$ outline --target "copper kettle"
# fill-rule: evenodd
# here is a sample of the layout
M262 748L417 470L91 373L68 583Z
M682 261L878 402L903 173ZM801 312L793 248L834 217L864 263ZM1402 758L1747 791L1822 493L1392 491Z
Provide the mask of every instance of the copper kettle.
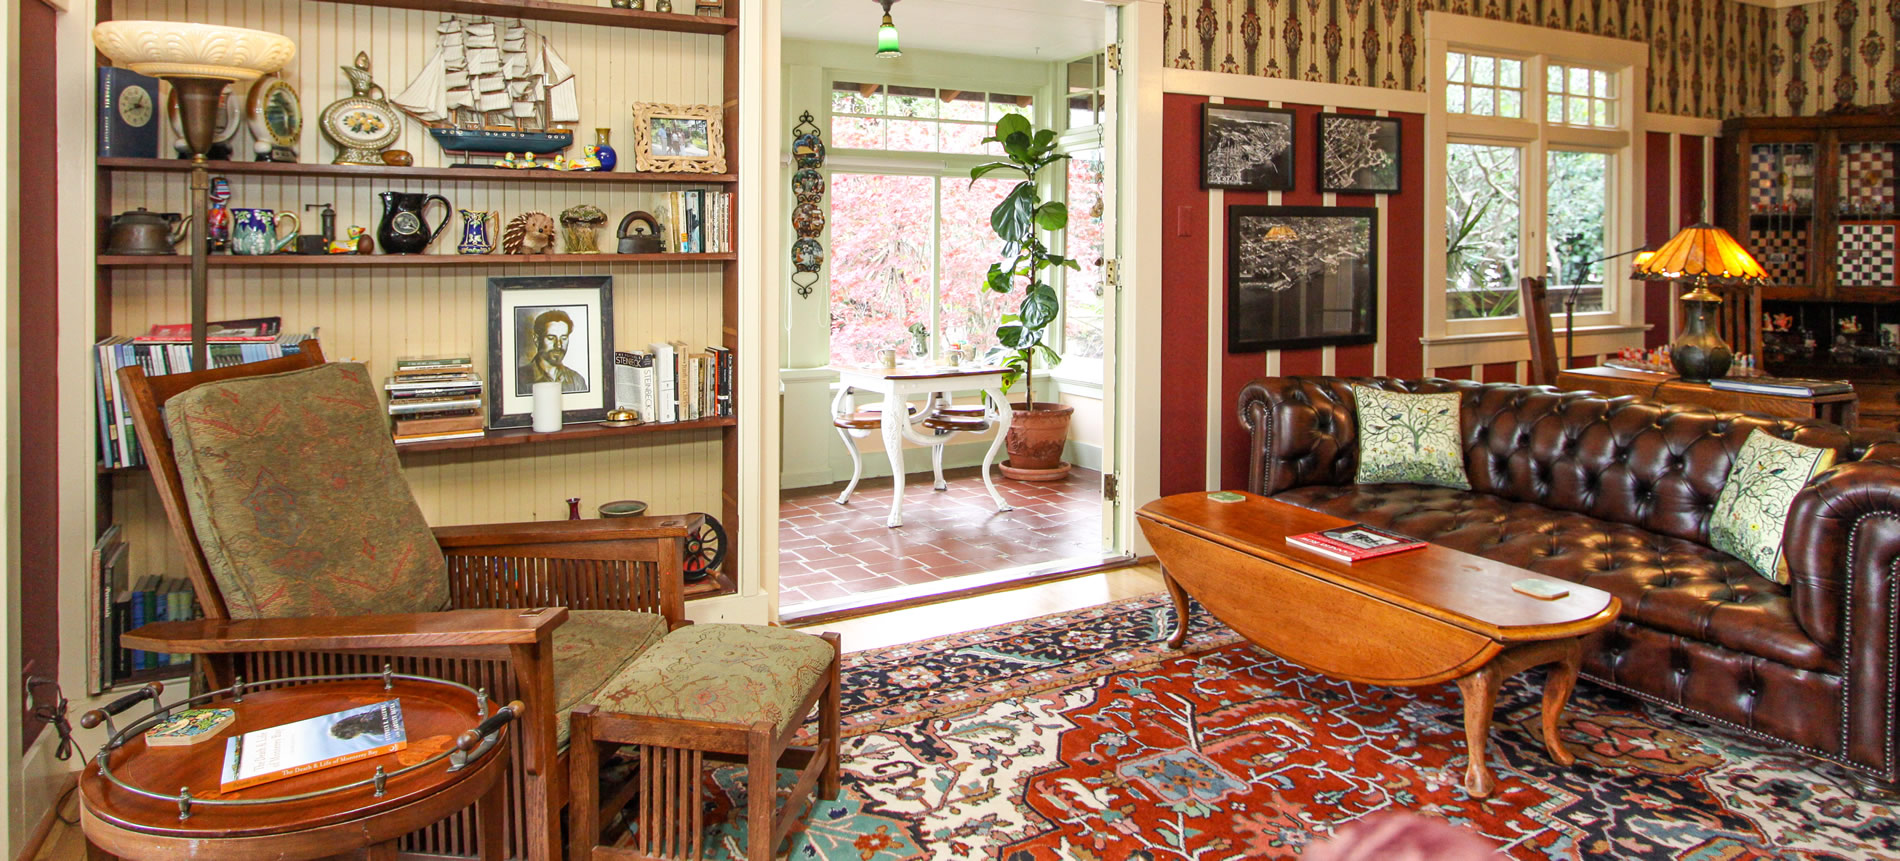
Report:
M104 255L170 255L176 253L174 246L186 239L190 231L191 219L176 213L151 212L141 207L113 217L109 222Z

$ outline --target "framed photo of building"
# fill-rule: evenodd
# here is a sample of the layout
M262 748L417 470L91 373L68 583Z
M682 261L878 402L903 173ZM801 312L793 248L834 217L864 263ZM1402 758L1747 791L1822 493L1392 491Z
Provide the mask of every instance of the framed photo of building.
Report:
M1372 343L1377 337L1378 210L1374 207L1231 206L1227 213L1227 291L1228 347L1230 352Z
M1397 193L1400 189L1400 147L1401 123L1400 118L1322 113L1318 117L1319 187L1323 192L1371 193Z
M682 105L636 102L633 106L634 139L636 166L640 172L667 172L723 174L727 169L722 109L715 105Z
M564 423L599 422L614 405L612 276L489 277L488 427L497 428L530 426L533 383L550 381L562 383Z
M1203 106L1202 187L1208 189L1231 189L1270 191L1293 190L1295 114L1288 110L1209 103Z

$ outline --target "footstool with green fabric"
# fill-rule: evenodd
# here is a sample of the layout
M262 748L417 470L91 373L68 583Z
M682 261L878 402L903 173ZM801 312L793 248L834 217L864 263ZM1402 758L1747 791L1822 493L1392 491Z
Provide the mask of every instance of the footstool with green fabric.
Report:
M739 760L747 765L747 859L771 859L815 790L824 798L835 799L839 791L840 647L837 634L812 635L773 627L732 624L703 624L677 628L625 666L570 715L570 859L702 859L705 807L699 798L704 758ZM635 745L637 774L620 793L603 804L599 795L600 756L622 745ZM602 821L611 821L631 801L634 835L631 847L617 847L601 834ZM820 709L818 744L794 748L789 742L815 706ZM782 811L776 803L777 768L799 768L798 779Z

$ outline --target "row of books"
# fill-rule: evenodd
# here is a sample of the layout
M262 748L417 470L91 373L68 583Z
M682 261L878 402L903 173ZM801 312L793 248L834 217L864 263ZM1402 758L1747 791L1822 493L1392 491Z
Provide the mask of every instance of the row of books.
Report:
M485 433L482 406L483 382L474 369L472 356L407 356L396 360L393 374L385 383L392 433L397 444L479 437Z
M118 383L117 372L122 367L141 367L149 377L192 370L189 326L184 328L182 340L177 326L158 326L139 337L115 336L105 338L95 343L95 399L99 426L100 464L107 468L139 466L145 463L133 430L129 401ZM221 335L208 341L208 354L211 366L220 368L280 357L298 352L302 343L316 337L316 332L287 334L276 331L255 335L258 329L281 329L280 322L272 326L257 326L238 330L247 334ZM213 323L214 330L230 323Z
M679 253L725 253L731 251L731 193L700 190L685 190L665 194L663 204L673 249Z
M149 574L140 577L132 588L118 592L114 597L112 608L111 647L108 651L116 663L114 673L116 678L124 678L135 672L163 667L189 665L190 655L168 654L120 648L118 644L124 632L155 622L188 620L198 618L200 614L193 588L185 577Z
M643 421L664 423L734 416L735 365L732 350L721 346L711 346L695 354L685 342L676 340L651 344L647 351L615 352L615 399L617 407L634 411Z

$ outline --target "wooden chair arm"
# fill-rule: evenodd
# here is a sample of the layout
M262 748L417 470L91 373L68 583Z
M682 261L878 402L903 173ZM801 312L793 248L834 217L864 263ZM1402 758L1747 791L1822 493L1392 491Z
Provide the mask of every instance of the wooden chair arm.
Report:
M121 641L125 647L164 653L211 654L247 652L405 650L460 647L529 645L543 640L569 617L566 607L526 609L471 609L431 613L234 620L204 620L155 622L126 633Z
M434 535L444 550L472 547L645 539L684 538L699 518L693 515L670 515L664 516L527 522L434 527Z

